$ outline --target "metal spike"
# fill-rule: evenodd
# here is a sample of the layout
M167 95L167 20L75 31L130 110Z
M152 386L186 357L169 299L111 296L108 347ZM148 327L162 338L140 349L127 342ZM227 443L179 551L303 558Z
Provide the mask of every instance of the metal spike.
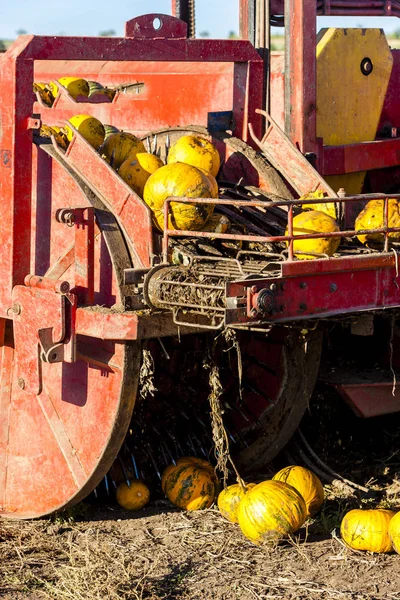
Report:
M176 465L176 461L171 452L168 445L166 443L162 438L161 442L167 453L171 461L174 465Z
M112 477L111 474L108 474L110 478L112 484L115 489L118 487L116 483Z
M98 496L97 487L95 487L93 491L95 497L97 500Z
M165 357L166 357L167 360L171 360L169 359L171 358L167 351L163 342L161 339L162 338L157 338L159 342Z
M226 432L233 443L236 443L236 439L235 438L226 426L225 424L225 428Z
M192 434L191 434L193 438L196 442L200 449L203 455L207 457L207 453L201 443L201 442L197 436L192 432Z
M139 479L139 474L137 466L136 461L132 452L130 450L129 452L134 472L136 479Z
M120 455L118 453L118 460L120 464L121 468L123 472L124 477L128 487L130 487L130 482L128 474L122 459Z
M146 137L145 144L146 144L147 152L150 153L151 153L151 148L150 141L149 137Z
M193 452L194 456L196 456L196 451L195 447L193 443L193 441L189 435L187 439L188 439L189 447L190 447L192 452Z
M152 153L154 154L156 153L157 145L157 134L155 134L153 138L153 146Z
M147 444L149 456L152 463L159 479L161 480L161 475L156 462L152 453L151 448L149 444Z
M109 486L107 477L107 473L104 477L104 481L107 495L110 496Z

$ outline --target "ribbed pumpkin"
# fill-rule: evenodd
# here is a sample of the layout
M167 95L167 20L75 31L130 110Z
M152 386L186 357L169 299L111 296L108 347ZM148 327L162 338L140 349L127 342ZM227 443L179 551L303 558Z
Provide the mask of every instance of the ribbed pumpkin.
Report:
M168 154L167 164L171 164L180 162L200 168L204 169L208 173L216 177L220 167L220 157L218 151L212 143L203 137L194 135L186 135L178 139L171 147Z
M138 510L144 507L149 502L150 496L150 492L146 484L139 480L130 480L130 487L124 480L118 487L116 491L116 500L121 507L127 510Z
M119 132L113 133L106 138L104 143L100 149L100 153L111 166L115 169L119 169L123 162L129 158L133 159L137 153L145 153L146 151L143 143L133 134L121 131Z
M218 496L217 503L220 512L224 518L233 523L238 523L238 518L237 513L240 502L249 490L255 487L255 483L245 484L245 490L241 485L237 484L230 485L220 492Z
M339 231L339 227L335 220L324 212L314 211L304 211L300 213L293 218L293 232L294 236L318 233L333 232ZM332 256L336 251L340 243L340 237L322 238L316 239L295 240L293 245L295 256L302 260L312 259L316 257L312 254L302 254L302 252L308 252ZM284 234L288 235L288 228Z
M382 509L375 509L367 510L355 509L348 512L344 517L342 521L340 530L342 538L347 545L352 548L358 550L363 550L378 553L390 552L392 549L392 544L389 535L389 525L391 520L395 513L393 511Z
M273 542L298 530L306 520L306 505L300 494L291 486L283 482L270 480L258 484L246 493L239 505L237 515L240 528L246 537L256 544L260 544L264 542Z
M138 152L135 156L127 159L121 165L118 172L121 178L141 197L143 197L143 191L146 183L151 174L164 165L163 161L160 158L153 154L142 152Z
M384 200L370 200L357 217L355 223L355 231L380 228L384 226ZM388 199L388 227L400 227L400 203L395 199ZM370 242L374 243L383 243L384 239L384 234L379 233L375 234L361 234L357 236L361 243L368 245ZM400 232L391 232L388 237L393 240L400 240Z
M210 198L216 197L210 181L206 175L196 167L181 163L174 163L160 168L151 175L146 183L143 194L143 199L153 212L154 221L159 228L163 230L164 222L164 201L169 197ZM213 204L204 204L171 202L170 209L169 228L174 228L180 230L200 230L214 211Z
M400 555L400 510L392 518L389 525L389 536L394 550Z
M71 117L68 121L87 141L90 145L96 149L103 143L105 135L105 131L101 122L97 119L89 115L82 114ZM71 141L74 133L72 129L65 125L65 130L68 141Z
M289 466L280 470L273 478L273 480L286 482L295 488L303 498L305 502L307 510L307 517L314 516L321 508L324 498L324 489L318 477L310 470L301 466Z
M162 474L162 490L170 501L176 506L189 511L202 509L210 507L215 500L217 492L218 483L212 465L205 460L194 457L183 457L177 460L176 465L169 465Z

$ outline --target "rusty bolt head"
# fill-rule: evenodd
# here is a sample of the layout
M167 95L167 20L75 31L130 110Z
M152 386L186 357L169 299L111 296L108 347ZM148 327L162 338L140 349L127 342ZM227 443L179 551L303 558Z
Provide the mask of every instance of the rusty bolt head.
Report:
M16 315L22 314L21 313L21 305L19 303L15 302L12 306L12 312Z
M331 283L330 286L330 292L336 292L338 288L337 284L333 283Z
M275 291L277 288L277 284L275 283L271 283L270 285L270 289L271 291Z
M17 382L19 387L23 390L25 387L25 381L22 377L18 378Z
M250 289L252 293L256 293L258 290L257 286L256 285L252 285Z
M250 312L250 313L253 318L257 316L257 311L254 307Z

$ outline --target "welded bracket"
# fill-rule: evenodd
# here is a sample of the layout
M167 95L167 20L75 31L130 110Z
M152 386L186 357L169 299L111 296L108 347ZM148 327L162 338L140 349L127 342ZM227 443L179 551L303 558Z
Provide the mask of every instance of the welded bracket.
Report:
M74 344L74 337L71 324L76 305L76 296L69 293L69 284L65 282L58 282L44 278L29 275L25 279L26 284L13 287L12 299L13 303L9 313L14 322L14 338L17 373L17 383L20 388L32 394L40 394L42 388L41 373L42 363L54 363L64 361L71 362L75 359Z

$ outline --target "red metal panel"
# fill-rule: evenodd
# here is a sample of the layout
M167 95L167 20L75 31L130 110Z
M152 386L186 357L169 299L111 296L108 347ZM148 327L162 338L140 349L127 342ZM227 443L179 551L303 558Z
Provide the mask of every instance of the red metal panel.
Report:
M398 166L400 162L400 138L381 140L356 144L351 144L344 146L324 146L321 171L324 176L333 175L378 169L394 166Z
M400 411L400 393L397 389L393 395L393 380L392 381L362 384L338 384L334 386L345 400L348 403L358 416L368 418L393 413Z
M285 4L285 50L286 54L285 77L286 132L294 144L298 146L303 153L311 152L316 153L317 148L316 137L316 19L315 9L311 9L309 0L287 0Z

